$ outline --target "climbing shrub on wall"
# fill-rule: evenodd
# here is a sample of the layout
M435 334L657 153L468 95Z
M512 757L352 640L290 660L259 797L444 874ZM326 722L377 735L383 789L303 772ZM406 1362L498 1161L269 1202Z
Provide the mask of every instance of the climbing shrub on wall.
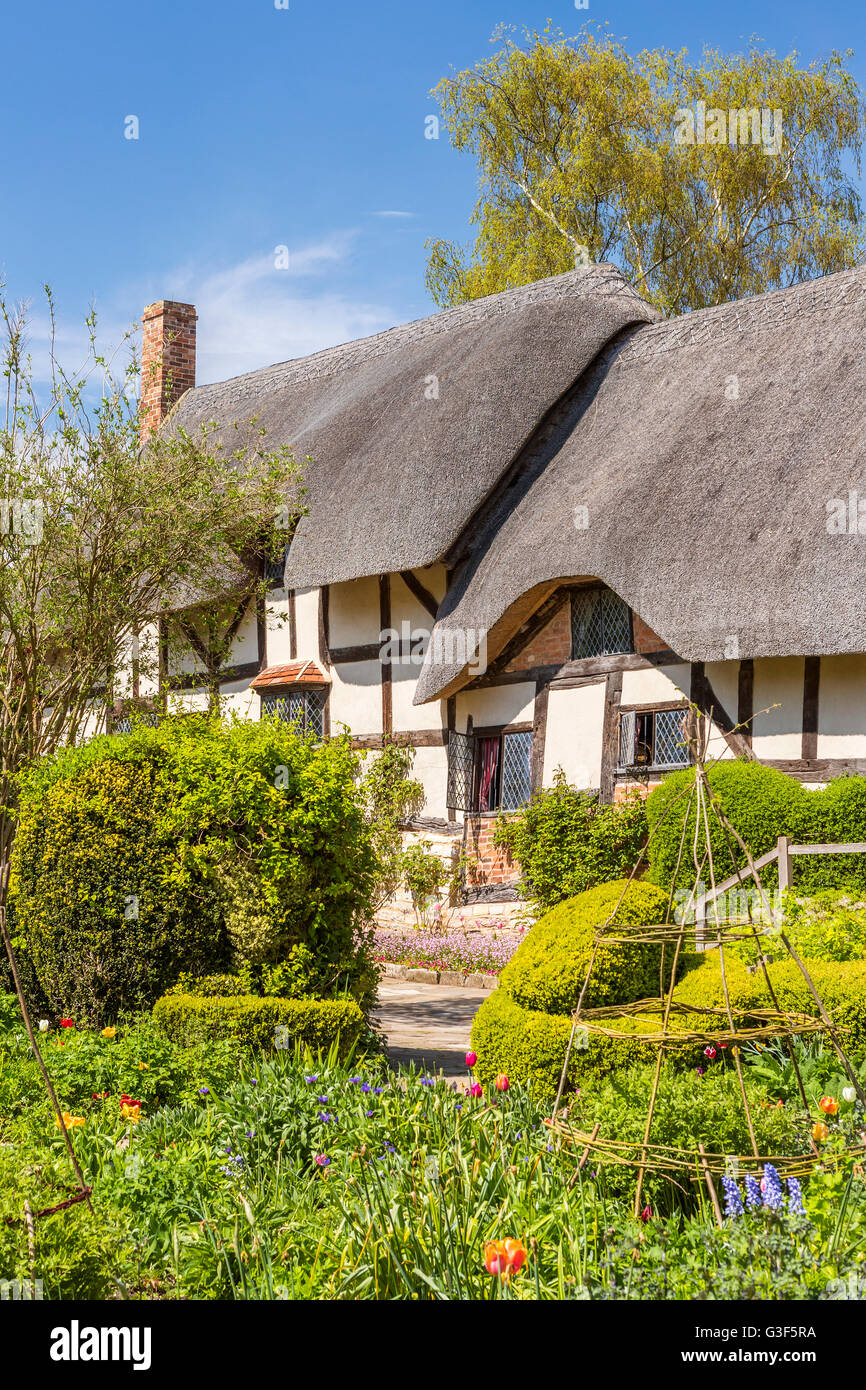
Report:
M538 790L520 812L497 819L495 845L508 848L520 865L525 889L540 912L592 887L627 875L637 862L646 834L646 816L642 799L635 794L614 805L601 805L596 793L580 791L569 785L561 768L556 771L552 787Z

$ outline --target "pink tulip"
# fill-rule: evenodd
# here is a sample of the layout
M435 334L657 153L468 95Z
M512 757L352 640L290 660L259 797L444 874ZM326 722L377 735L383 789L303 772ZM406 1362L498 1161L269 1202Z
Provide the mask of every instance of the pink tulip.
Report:
M474 1067L477 1061L477 1054L473 1051L466 1052L465 1060L467 1067L471 1069Z
M503 1092L507 1091L509 1088L509 1081L507 1075L503 1074L498 1074L495 1080L495 1086L498 1091Z
M471 1096L475 1098L479 1098L482 1096L483 1092L482 1086L476 1082L471 1085L468 1089Z

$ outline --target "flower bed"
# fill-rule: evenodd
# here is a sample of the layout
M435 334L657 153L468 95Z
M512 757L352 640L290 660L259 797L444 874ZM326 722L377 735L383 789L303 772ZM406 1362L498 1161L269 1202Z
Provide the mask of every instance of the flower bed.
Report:
M457 930L439 931L421 929L404 932L378 927L374 939L374 952L377 960L417 968L498 975L511 958L525 937L525 931L495 933Z

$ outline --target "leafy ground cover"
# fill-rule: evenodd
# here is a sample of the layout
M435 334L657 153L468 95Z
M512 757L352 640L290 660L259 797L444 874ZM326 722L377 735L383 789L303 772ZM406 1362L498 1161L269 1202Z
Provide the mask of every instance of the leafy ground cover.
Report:
M522 931L492 933L479 931L416 929L404 932L394 929L376 928L373 946L375 958L380 961L421 968L499 975L526 936Z
M730 1215L718 1230L703 1188L668 1216L648 1206L635 1220L630 1197L615 1194L601 1169L577 1171L573 1147L550 1134L541 1108L518 1085L476 1096L414 1071L394 1073L377 1057L358 1057L344 1065L277 1052L267 1059L219 1043L181 1050L162 1040L148 1019L137 1018L100 1033L69 1026L44 1033L45 1052L92 1196L93 1211L84 1202L36 1220L35 1270L47 1297L278 1299L680 1299L849 1297L860 1286L866 1231L866 1187L850 1163L826 1159L799 1192L778 1184L770 1170L759 1197L741 1181L724 1193ZM11 999L0 999L0 1276L26 1278L30 1269L23 1202L37 1212L65 1201L74 1190L71 1169ZM578 1121L601 1103L628 1108L631 1098L612 1092L579 1097L571 1106ZM829 1154L843 1126L864 1123L858 1107L843 1103L835 1115L827 1113Z

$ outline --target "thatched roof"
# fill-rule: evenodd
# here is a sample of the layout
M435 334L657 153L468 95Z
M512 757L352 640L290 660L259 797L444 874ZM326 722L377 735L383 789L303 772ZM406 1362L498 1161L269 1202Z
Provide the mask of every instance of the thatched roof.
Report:
M437 623L440 653L448 651L448 631L488 630L488 659L493 657L526 615L527 594L540 601L551 584L567 579L598 578L618 592L669 646L686 660L866 652L866 534L831 534L832 498L847 504L852 489L863 499L862 529L866 532L866 266L811 282L642 328L597 361L558 412L554 436L527 451L507 490L496 491L451 555L463 561ZM466 676L461 662L433 661L430 652L417 689L417 703L456 688ZM575 507L588 508L586 529L575 526Z
M426 565L439 559L512 462L545 415L610 340L629 324L650 322L657 316L612 266L600 265L485 298L360 341L187 392L169 418L171 425L193 430L209 420L225 426L257 416L270 446L292 445L299 460L312 456L307 476L309 515L302 520L292 544L285 580L290 587L311 586Z

